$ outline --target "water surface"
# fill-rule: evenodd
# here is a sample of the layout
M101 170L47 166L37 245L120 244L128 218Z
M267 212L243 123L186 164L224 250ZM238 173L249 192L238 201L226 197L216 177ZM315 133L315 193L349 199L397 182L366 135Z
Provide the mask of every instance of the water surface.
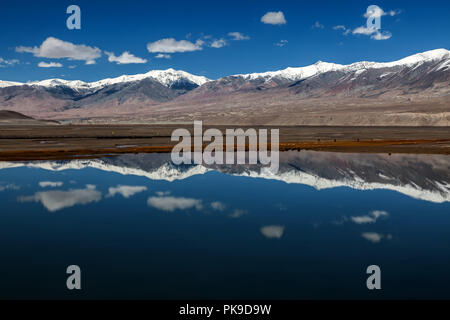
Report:
M275 175L258 166L174 166L169 155L154 154L126 155L90 160L18 162L0 162L0 198L2 205L0 216L0 298L62 298L235 299L400 298L449 298L450 270L450 157L429 155L380 155L303 152L282 152L279 172ZM66 268L74 263L82 269L82 290L75 292L66 290ZM366 267L373 264L380 265L382 273L382 291L369 291L366 287Z

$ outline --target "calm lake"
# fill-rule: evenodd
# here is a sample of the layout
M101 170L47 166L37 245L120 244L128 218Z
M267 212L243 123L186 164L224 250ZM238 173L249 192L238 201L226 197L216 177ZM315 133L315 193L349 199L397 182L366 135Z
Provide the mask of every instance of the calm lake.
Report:
M255 165L227 166L174 166L168 154L137 154L86 160L18 162L0 162L0 199L2 203L0 217L0 298L40 298L87 299L100 298L189 299L289 299L368 298L379 299L412 298L450 298L450 157L443 155L352 154L293 151L280 154L280 169L277 175ZM82 291L69 291L66 287L68 265L79 265L82 273ZM380 265L382 290L369 291L366 286L368 265Z

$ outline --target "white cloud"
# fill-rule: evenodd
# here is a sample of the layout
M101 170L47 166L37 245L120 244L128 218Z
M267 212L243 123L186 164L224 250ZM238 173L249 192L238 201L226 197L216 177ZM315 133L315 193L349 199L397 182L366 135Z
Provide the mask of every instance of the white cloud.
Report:
M371 39L376 40L387 40L391 38L392 36L392 34L390 32L386 31L384 32L378 32L371 36Z
M354 217L351 217L351 219L354 223L358 224L362 224L375 223L376 221L377 220L370 216L358 216Z
M14 184L8 184L4 185L0 184L0 192L7 190L19 190L20 188L20 187Z
M18 201L23 202L41 202L42 204L48 211L53 212L76 205L82 205L94 202L97 202L101 200L101 192L97 191L93 185L87 185L85 189L72 189L68 191L62 191L56 190L52 191L38 192L31 196L21 197L18 198Z
M42 188L50 187L54 188L55 187L61 187L63 184L63 182L57 181L56 182L50 181L41 181L43 182L39 182L39 186Z
M200 42L194 43L186 40L182 40L178 41L173 38L166 38L147 44L147 48L149 52L154 53L167 53L184 52L188 52L197 51L202 49Z
M185 52L189 52L203 50L203 47L220 48L224 47L228 45L228 41L224 38L214 39L208 35L204 35L199 39L193 42L186 40L182 40L178 41L173 38L168 38L159 40L152 43L148 43L147 46L148 51L152 53L158 53L154 58L163 59L169 59L172 57L168 53ZM232 41L239 40L245 40L249 39L249 37L238 32L231 32L227 34L230 36Z
M378 243L384 238L388 239L386 240L390 240L392 239L392 235L391 234L385 235L373 232L365 232L367 233L362 233L361 236L365 239L373 243Z
M374 28L368 28L365 26L360 26L362 27L355 28L352 33L355 34L370 35L377 32L378 31Z
M373 9L369 11L367 11L364 15L365 18L378 18L384 16L386 13L380 7L376 6L371 6Z
M365 18L379 18L386 15L393 16L397 15L401 13L401 10L395 9L397 10L391 10L387 12L385 12L382 8L378 7L374 7L374 10L369 11L371 12L366 12L364 15Z
M282 11L278 11L280 12L268 12L261 18L261 22L266 23L264 24L281 25L286 24L286 20L284 15Z
M389 216L388 212L379 210L373 210L375 211L371 211L368 215L362 216L354 216L350 218L354 223L359 224L363 224L374 223L381 217L385 217Z
M378 233L372 232L365 232L367 233L362 233L361 237L362 236L365 239L373 243L377 243L380 242L383 237L383 235Z
M353 30L352 34L359 34L364 35L371 36L371 39L376 40L386 40L391 39L392 35L391 33L387 31L381 32L377 30L374 28L368 28L364 26L362 26Z
M279 42L274 44L275 46L284 47L286 44L287 46L288 40L280 40Z
M69 42L63 41L53 37L49 37L38 47L29 47L21 46L16 48L16 51L22 53L32 53L34 56L39 57L53 59L57 59L66 58L70 60L80 60L85 61L86 64L95 64L95 60L101 56L101 50L96 47L92 47L84 45L77 45Z
M0 67L11 66L12 66L19 63L20 61L16 59L10 59L12 60L3 59L1 56L0 59Z
M278 226L274 225L272 226L266 226L261 228L260 231L266 238L273 239L279 239L283 237L285 227L283 226Z
M108 190L108 196L111 197L115 196L117 194L121 194L124 198L128 198L136 194L147 190L147 187L143 186L133 186L119 185L115 187L110 187Z
M250 38L250 37L239 32L230 32L229 31L228 36L232 37L232 40L240 41L241 40L249 40Z
M201 47L202 46L205 44L205 41L201 39L198 39L195 43L196 45ZM204 36L204 39L208 39L212 37L210 36Z
M197 210L201 210L203 208L202 201L197 199L188 198L180 197L173 197L167 196L169 197L152 197L148 198L147 203L148 205L161 210L165 211L172 212L176 210L184 210L194 208Z
M385 211L379 210L373 210L375 211L371 211L370 214L371 215L376 219L378 219L383 216L385 217L389 216L389 213Z
M158 191L154 193L157 193L155 194L161 197L163 196L167 196L171 194L171 191Z
M154 193L157 193L155 194L161 197L163 196L167 196L171 194L171 191L158 191Z
M225 204L222 203L218 201L214 202L213 202L210 204L213 209L213 210L220 211L224 211L226 207Z
M323 25L318 21L316 21L312 27L312 29L323 29L325 28L324 25Z
M137 57L127 51L123 52L120 56L115 56L114 52L109 52L105 51L105 53L108 57L108 61L110 62L114 62L118 64L138 64L147 63L147 60L142 58Z
M48 62L50 63L44 62L39 62L38 65L38 67L45 68L59 68L63 66L61 63L53 62Z
M160 53L156 55L155 58L162 59L171 59L171 55L167 54L164 54Z
M333 26L333 30L340 30L345 31L346 29L347 28L343 25L335 25L337 26Z
M343 33L342 34L346 36L352 32L352 30L351 29L347 29L344 25L336 25L335 27L334 25L332 29L335 30L339 31L340 29Z
M244 215L248 213L247 212L246 210L237 209L233 211L234 212L230 214L229 217L234 218L239 218Z
M388 15L393 16L397 15L402 13L402 10L396 9L395 10L391 10L387 12Z
M227 45L227 43L225 39L217 39L219 40L215 40L211 43L211 47L216 48L221 48Z
M381 32L375 28L369 28L366 26L361 26L356 28L352 32L352 34L370 36L371 39L376 40L386 40L391 39L392 35L389 31L385 31ZM364 13L364 17L368 19L371 18L380 18L387 15L394 16L399 14L402 12L399 10L391 10L386 12L378 6L374 6L374 7L371 11ZM346 30L343 35L347 35L350 31Z

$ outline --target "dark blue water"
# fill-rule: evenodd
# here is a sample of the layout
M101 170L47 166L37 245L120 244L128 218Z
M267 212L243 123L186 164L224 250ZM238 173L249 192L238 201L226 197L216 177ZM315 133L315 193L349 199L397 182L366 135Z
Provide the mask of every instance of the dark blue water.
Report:
M0 174L0 256L0 298L133 298L156 299L242 299L405 298L450 298L450 208L448 188L448 156L410 158L412 172L405 169L405 160L382 156L334 155L319 156L308 154L301 157L288 157L277 179L248 177L255 174L250 168L234 171L218 168L194 175L191 168L177 168L160 159L156 162L139 155L107 159L99 165L88 161L71 167L70 162L3 164ZM82 269L82 291L69 291L66 287L66 267L77 264ZM369 291L366 286L366 267L373 264L380 265L382 290ZM299 177L308 183L287 181L287 175L293 172L307 175ZM345 185L330 187L330 181L345 181ZM323 179L313 184L308 180L311 175ZM332 168L323 172L322 160ZM167 168L177 171L168 176ZM369 170L378 170L374 176Z

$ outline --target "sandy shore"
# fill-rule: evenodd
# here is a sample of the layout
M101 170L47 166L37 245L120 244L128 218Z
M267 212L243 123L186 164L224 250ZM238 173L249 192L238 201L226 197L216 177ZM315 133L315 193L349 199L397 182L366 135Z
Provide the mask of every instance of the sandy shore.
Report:
M128 153L170 152L175 143L169 140L174 129L183 127L192 131L192 125L51 125L31 126L6 124L0 126L0 160L33 160L87 158L109 155ZM450 128L445 127L295 127L277 127L280 131L280 151L293 150L309 150L347 152L384 153L450 154ZM235 128L231 126L216 127L224 133L226 128ZM203 131L209 128L205 125Z

